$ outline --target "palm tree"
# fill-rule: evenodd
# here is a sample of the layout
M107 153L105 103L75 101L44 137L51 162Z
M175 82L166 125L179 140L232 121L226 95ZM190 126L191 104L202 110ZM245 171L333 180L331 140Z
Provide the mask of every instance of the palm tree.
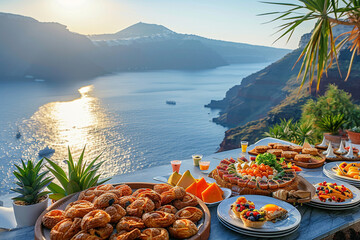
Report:
M297 63L302 59L302 64L298 76L298 80L303 73L300 89L308 77L310 86L315 78L318 90L322 75L330 68L335 61L340 73L340 70L337 59L339 52L345 45L350 44L350 50L352 54L348 69L347 75L345 81L348 79L351 69L355 54L359 55L360 51L360 0L297 0L298 3L286 3L264 2L265 3L288 7L288 10L261 14L262 15L278 15L270 22L281 20L285 22L279 26L281 35L275 41L287 36L289 41L296 28L306 21L316 21L316 22L309 41L298 58ZM351 31L343 33L334 39L332 28L337 25L347 25L353 27ZM339 36L342 38L340 42ZM335 42L339 39L338 43Z

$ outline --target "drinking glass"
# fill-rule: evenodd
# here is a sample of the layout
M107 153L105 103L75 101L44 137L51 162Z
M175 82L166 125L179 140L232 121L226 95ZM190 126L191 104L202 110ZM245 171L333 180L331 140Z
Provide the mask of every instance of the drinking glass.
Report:
M203 156L198 154L194 154L193 156L192 154L193 162L194 166L199 166L199 162L201 161Z
M175 172L179 173L180 169L180 168L182 161L178 160L174 160L172 161L171 162L173 172L177 171Z
M247 149L248 143L247 141L246 141L241 141L241 146L243 154L244 152L245 154Z

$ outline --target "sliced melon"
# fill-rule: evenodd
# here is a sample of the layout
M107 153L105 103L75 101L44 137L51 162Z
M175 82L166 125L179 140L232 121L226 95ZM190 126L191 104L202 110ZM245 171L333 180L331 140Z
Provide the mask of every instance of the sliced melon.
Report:
M176 186L176 185L179 181L181 179L182 175L175 171L175 173L174 171L170 177L169 176L168 182L170 185L175 186Z
M207 203L211 203L216 202L223 200L222 194L222 190L220 189L216 183L211 183L209 187L204 190L201 195L202 195L202 200Z
M192 183L196 182L195 178L192 176L189 170L187 170L182 176L178 182L177 182L176 186L179 186L184 188L185 189L189 187Z

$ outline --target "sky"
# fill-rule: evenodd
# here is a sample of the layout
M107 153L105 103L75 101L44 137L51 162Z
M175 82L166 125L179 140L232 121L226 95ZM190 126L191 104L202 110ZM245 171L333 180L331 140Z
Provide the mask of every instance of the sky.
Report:
M275 11L284 10L288 8L262 3L256 0L0 0L0 12L5 12L23 15L32 17L42 22L56 22L66 25L70 31L85 34L91 34L114 33L138 22L153 23L163 25L176 32L181 33L194 34L208 38L260 45L294 49L298 47L299 38L304 34L311 31L313 23L308 23L298 29L288 43L284 39L273 44L278 35L274 35L281 22L264 24L273 18L269 16L258 16L258 14ZM296 0L276 0L280 2L293 2Z

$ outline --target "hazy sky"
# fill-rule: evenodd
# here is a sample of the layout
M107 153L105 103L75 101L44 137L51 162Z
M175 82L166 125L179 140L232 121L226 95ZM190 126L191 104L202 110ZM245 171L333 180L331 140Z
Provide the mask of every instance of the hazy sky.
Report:
M58 22L67 26L70 31L87 34L113 33L138 22L154 23L163 25L176 32L194 34L210 38L261 45L289 48L296 48L301 35L311 30L313 23L308 23L295 32L292 40L287 45L285 39L272 45L276 37L272 36L280 22L268 24L263 24L272 18L268 16L256 16L261 13L281 10L287 8L262 3L256 0L0 0L0 12L7 12L29 16L44 22ZM282 2L295 2L295 0L276 0Z

